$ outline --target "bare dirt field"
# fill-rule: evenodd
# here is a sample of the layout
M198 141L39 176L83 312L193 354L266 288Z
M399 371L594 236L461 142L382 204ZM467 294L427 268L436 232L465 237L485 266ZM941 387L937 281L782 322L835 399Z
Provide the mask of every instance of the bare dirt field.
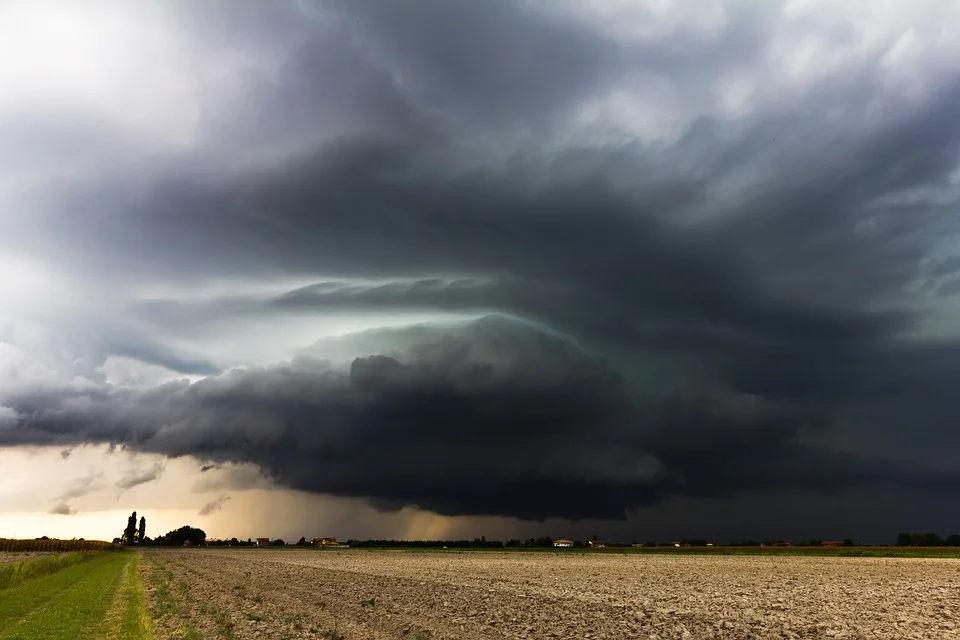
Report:
M960 638L960 561L948 559L783 557L732 557L551 553L431 553L371 551L162 549L144 551L143 571L158 638L264 638L425 639L524 638L567 639L662 638Z

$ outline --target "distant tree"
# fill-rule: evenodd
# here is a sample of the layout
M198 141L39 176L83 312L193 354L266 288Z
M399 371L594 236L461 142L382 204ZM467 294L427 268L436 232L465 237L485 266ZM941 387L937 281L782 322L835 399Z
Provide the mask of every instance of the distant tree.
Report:
M923 547L938 546L944 545L944 541L937 534L928 532L929 533L912 533L908 534L910 538L910 545Z
M688 546L695 546L702 547L707 545L706 539L686 539L681 541L681 545Z
M206 534L203 530L184 525L183 527L169 532L156 540L156 543L165 546L182 546L188 542L192 545L202 546L206 538Z
M842 542L842 546L850 547L855 546L855 542L851 539L847 538Z
M902 532L897 535L897 546L911 546L912 542L912 537L910 533Z
M960 546L960 534L950 534L946 539L947 545L952 546Z
M140 519L138 532L137 533L137 542L142 543L144 539L145 535L145 529L146 525L145 516L142 516Z
M598 541L598 537L596 533L594 533L591 538L594 542Z
M297 543L297 546L303 547L301 546L306 546L307 543L305 537L302 536Z
M285 540L277 538L279 539L274 540L270 542L270 546L280 546L278 547L286 546Z
M940 537L940 536L934 533L926 533L921 535L927 546L941 546L945 543Z
M125 545L131 545L136 543L137 520L136 515L136 510L129 516L127 525L121 537L122 543Z

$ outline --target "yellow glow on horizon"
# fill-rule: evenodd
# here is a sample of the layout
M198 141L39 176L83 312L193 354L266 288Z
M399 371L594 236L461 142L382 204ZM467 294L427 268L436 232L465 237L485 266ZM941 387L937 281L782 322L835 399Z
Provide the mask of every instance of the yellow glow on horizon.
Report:
M446 539L449 533L453 527L453 523L450 517L427 512L412 512L410 521L405 529L401 538L413 540L438 539Z
M22 512L0 513L0 538L19 538L30 539L45 536L62 539L83 538L90 540L102 540L109 541L121 535L131 511L115 510L83 512L68 516L40 513ZM152 509L144 512L138 512L138 520L141 515L146 517L146 536L155 537L197 520L196 511L188 509Z

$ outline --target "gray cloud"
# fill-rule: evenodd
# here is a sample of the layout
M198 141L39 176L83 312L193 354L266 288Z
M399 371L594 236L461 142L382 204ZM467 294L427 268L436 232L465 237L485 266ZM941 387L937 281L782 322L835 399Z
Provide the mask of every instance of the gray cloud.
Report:
M93 491L99 490L103 484L104 477L102 473L95 472L91 472L87 475L76 479L67 485L63 492L59 496L59 500L67 500L81 497Z
M68 501L85 496L102 488L104 481L104 474L91 471L88 475L73 479L64 489L62 493L57 496L55 506L48 512L55 515L73 515L78 512L70 506Z
M205 504L197 514L202 516L209 515L215 512L221 511L226 501L230 500L230 496L221 496L216 499Z
M5 437L39 444L68 441L122 441L127 448L173 456L191 455L217 461L254 463L276 482L291 488L366 499L382 510L414 505L448 515L507 515L525 518L623 518L628 510L676 496L727 496L761 486L768 490L832 490L889 483L932 490L947 490L953 475L880 457L835 452L803 442L802 431L823 429L825 417L822 408L729 392L671 398L632 391L620 376L561 337L509 319L490 317L469 324L423 328L399 337L391 354L355 358L346 371L305 356L275 367L238 371L194 383L178 382L143 391L104 388L84 395L84 403L57 404L58 397L31 398L32 409L13 403L24 420Z
M116 485L121 492L137 486L158 480L162 476L166 466L161 462L157 462L146 468L131 468L126 471Z
M57 503L49 512L50 514L57 515L74 515L78 512L66 503Z
M0 133L0 162L31 188L0 192L30 214L0 219L0 253L28 258L60 288L39 294L26 285L3 297L21 303L4 334L60 377L40 384L0 371L0 404L7 407L0 442L11 445L111 442L136 450L193 456L207 465L250 463L282 486L367 499L385 510L413 504L442 513L617 518L632 507L765 491L839 491L884 486L930 494L950 490L960 466L949 425L960 415L951 393L958 380L956 322L960 89L953 45L922 36L934 25L953 24L949 2L869 17L876 38L867 42L842 5L830 21L773 3L726 4L714 15L563 3L490 2L467 5L425 0L401 4L362 1L283 4L269 11L246 1L228 16L198 7L167 5L162 15L189 65L168 77L195 77L196 94L156 72L159 90L187 91L169 113L147 113L161 140L186 130L187 147L148 151L112 114L48 107ZM488 317L474 324L364 333L340 339L311 334L293 359L287 346L273 351L272 366L230 370L253 360L251 341L268 347L314 321L417 313ZM200 381L115 385L103 365L118 356ZM824 56L804 62L799 42L815 42ZM215 489L233 473L217 471L206 484ZM62 169L90 157L82 175ZM54 337L22 338L40 325Z

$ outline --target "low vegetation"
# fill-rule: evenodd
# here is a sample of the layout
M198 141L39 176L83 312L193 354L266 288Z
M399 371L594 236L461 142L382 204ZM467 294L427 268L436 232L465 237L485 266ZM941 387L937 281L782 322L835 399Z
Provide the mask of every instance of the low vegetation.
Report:
M93 553L65 553L54 555L40 556L13 563L0 565L0 590L13 588L31 580L55 573L60 570L93 558Z
M335 626L324 631L320 634L320 638L324 640L345 640L345 635L340 631L339 626L335 625Z
M150 640L152 632L137 574L135 554L104 554L82 556L39 558L27 562L45 561L28 570L31 575L14 586L4 589L0 598L0 640L64 640L105 638L127 640Z
M35 552L56 553L90 551L113 551L121 549L119 545L97 540L74 539L70 540L60 540L44 537L31 540L0 538L0 553L10 552L15 553L30 553Z

